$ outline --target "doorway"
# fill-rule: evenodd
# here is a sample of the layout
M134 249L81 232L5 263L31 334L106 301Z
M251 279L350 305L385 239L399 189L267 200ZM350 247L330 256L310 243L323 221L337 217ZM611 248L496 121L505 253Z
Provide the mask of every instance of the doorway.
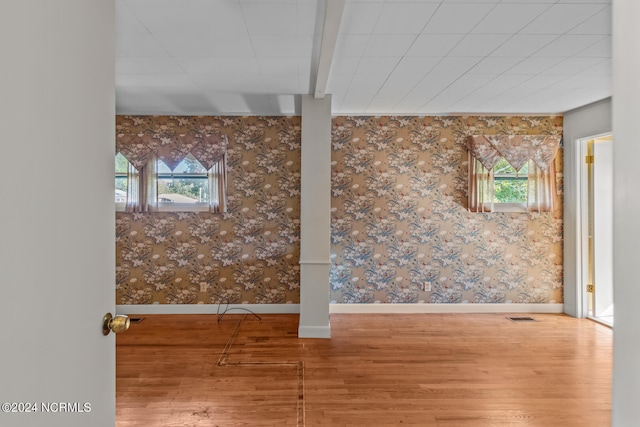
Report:
M582 251L586 256L586 275L587 281L582 288L586 294L587 308L587 317L610 326L614 324L613 285L613 258L612 254L613 240L613 139L612 135L608 134L581 140L581 147L584 153L584 157L583 190L582 215L585 226L583 242L587 245Z

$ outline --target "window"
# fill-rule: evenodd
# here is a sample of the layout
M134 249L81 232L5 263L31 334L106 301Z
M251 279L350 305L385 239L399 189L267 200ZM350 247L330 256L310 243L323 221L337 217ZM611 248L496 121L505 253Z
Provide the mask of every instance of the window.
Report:
M531 211L546 212L554 210L557 196L556 187L556 155L559 148L560 137L551 135L472 135L467 138L468 160L468 209L473 212L488 212L495 211L524 212Z
M157 159L157 203L159 211L207 211L209 207L210 192L209 189L209 180L207 170L189 153L177 166L172 172L162 160Z
M225 158L223 155L208 171L192 154L187 154L175 167L172 171L163 160L153 155L145 164L138 168L134 167L122 153L118 153L115 158L115 195L116 211L144 212L161 211L200 211L225 212L226 177Z
M129 161L119 152L115 157L115 195L116 211L124 211L127 199L128 181L128 173L130 165Z

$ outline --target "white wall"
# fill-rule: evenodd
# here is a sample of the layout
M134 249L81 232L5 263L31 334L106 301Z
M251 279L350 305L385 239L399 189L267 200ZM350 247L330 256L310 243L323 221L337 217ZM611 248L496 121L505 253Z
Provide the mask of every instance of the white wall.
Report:
M581 266L579 262L581 247L580 237L581 238L580 201L579 187L580 177L580 169L583 165L583 160L579 153L577 141L587 137L612 132L611 111L612 105L611 98L565 113L564 118L564 276L564 312L575 317L586 317L585 305L581 298L580 287L586 283L582 278Z
M638 305L640 301L640 248L640 181L638 177L640 153L640 145L638 132L640 120L640 47L640 2L636 0L613 0L613 98L614 168L614 297L615 311L612 425L616 427L637 426L640 421L640 324L638 318Z

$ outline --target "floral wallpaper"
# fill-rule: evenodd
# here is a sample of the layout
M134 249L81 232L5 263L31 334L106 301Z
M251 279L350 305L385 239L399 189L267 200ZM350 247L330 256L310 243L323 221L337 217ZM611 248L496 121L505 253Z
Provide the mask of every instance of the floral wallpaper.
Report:
M300 117L179 117L157 116L117 116L116 121L116 134L137 134L149 129L159 129L168 134L182 135L197 127L227 135L228 210L225 214L199 213L116 213L116 304L196 304L241 303L258 304L299 302L300 202Z
M562 302L562 149L555 160L558 173L558 210L551 213L469 213L466 208L467 163L466 136L481 134L535 134L562 135L562 117L335 117L332 121L332 208L330 296L335 303L543 303ZM116 213L116 304L138 304L299 303L300 201L300 117L209 117L117 116L117 135L160 127L179 134L189 127L210 128L228 137L228 212L224 214L201 213Z
M333 120L332 139L332 211L330 296L334 303L546 303L562 302L562 170L561 151L556 159L559 209L550 213L471 213L466 210L467 172L466 137L479 134L529 134L562 135L562 117L338 117Z

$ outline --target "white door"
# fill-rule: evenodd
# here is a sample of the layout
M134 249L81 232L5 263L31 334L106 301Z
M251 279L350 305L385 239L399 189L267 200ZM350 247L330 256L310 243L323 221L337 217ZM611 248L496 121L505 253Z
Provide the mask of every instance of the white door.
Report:
M114 0L89 1L85 0L3 0L0 5L0 151L2 155L0 191L0 327L0 425L34 427L113 426L115 422L115 335L103 336L101 330L103 314L114 311L115 264L113 172L114 150Z
M613 143L611 138L597 138L593 145L594 160L593 165L593 212L594 222L593 226L594 246L594 283L595 287L594 298L594 316L600 318L613 316L613 257L612 253L613 243Z

